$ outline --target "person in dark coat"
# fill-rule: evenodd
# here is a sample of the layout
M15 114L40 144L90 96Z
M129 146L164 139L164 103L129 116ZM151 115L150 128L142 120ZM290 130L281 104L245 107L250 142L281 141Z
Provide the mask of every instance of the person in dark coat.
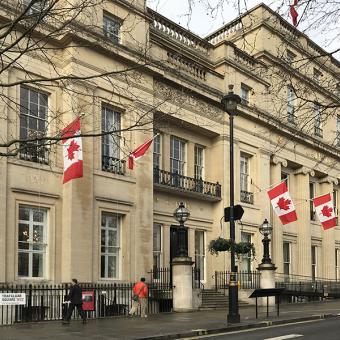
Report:
M64 320L63 323L69 323L74 309L77 308L78 312L82 319L84 324L86 323L86 316L82 308L82 302L83 304L82 297L82 289L78 284L78 283L77 279L72 279L72 286L69 293L68 298L70 302L69 308L68 309Z

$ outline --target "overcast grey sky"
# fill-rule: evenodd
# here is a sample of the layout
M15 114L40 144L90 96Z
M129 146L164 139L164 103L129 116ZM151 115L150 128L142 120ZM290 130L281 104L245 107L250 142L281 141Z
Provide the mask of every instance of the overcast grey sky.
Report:
M188 7L189 0L147 0L147 5L171 20L177 23L202 37L207 35L220 27L224 24L236 18L240 13L244 13L248 9L250 9L260 3L264 3L280 14L284 18L291 23L291 19L289 13L289 5L294 0L272 0L268 1L252 0L197 0L193 1L192 15L189 16L190 11ZM308 17L303 7L297 9L299 13L299 19L304 14L304 20L299 25L299 30L306 34L325 50L331 52L340 47L339 34L338 18L331 18L332 22L335 22L335 27L327 23L323 29L319 24L312 28L313 19ZM318 2L320 7L325 9L329 3L327 0L319 0ZM340 60L340 52L336 57ZM211 9L208 8L208 4L211 4ZM236 8L238 4L241 8Z

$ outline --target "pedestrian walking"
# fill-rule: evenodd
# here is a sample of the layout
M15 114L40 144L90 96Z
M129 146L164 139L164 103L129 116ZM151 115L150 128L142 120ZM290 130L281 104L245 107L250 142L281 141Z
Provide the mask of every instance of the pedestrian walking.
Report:
M82 319L84 325L86 322L86 317L85 313L82 308L82 302L83 304L82 297L82 289L78 284L78 282L76 278L72 279L72 286L70 290L69 294L67 298L70 302L69 306L64 319L63 322L65 324L69 324L72 314L74 309L77 308L78 312Z
M139 282L136 283L133 288L133 292L132 301L133 299L132 307L129 313L130 316L135 315L139 306L141 307L141 317L147 317L146 312L147 305L148 291L148 287L146 283L145 284L145 279L146 278L142 277Z

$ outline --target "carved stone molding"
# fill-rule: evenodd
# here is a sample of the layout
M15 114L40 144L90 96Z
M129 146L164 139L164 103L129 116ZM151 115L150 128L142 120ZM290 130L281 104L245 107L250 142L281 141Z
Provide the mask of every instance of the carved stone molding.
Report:
M330 176L326 176L322 178L319 183L326 183L336 185L338 185L338 181L339 183L338 179Z
M280 163L283 167L287 167L288 163L287 160L284 159L280 157L276 156L272 156L271 161L273 164L278 165Z
M294 173L296 175L301 174L306 175L308 174L313 177L314 175L315 177L315 173L314 170L311 169L304 166L301 166L301 167L295 170Z

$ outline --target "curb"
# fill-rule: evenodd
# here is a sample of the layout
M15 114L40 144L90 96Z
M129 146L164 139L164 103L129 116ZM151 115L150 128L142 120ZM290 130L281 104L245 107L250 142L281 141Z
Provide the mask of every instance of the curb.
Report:
M224 327L212 329L202 329L187 331L180 333L175 333L159 335L137 338L133 338L136 340L166 340L186 338L205 335L214 334L225 333L243 330L258 328L263 328L277 325L281 325L294 323L299 322L305 322L315 320L326 319L340 317L340 315L336 314L322 314L320 315L315 315L291 319L275 320L261 321L257 323L251 323L239 325L235 325Z

